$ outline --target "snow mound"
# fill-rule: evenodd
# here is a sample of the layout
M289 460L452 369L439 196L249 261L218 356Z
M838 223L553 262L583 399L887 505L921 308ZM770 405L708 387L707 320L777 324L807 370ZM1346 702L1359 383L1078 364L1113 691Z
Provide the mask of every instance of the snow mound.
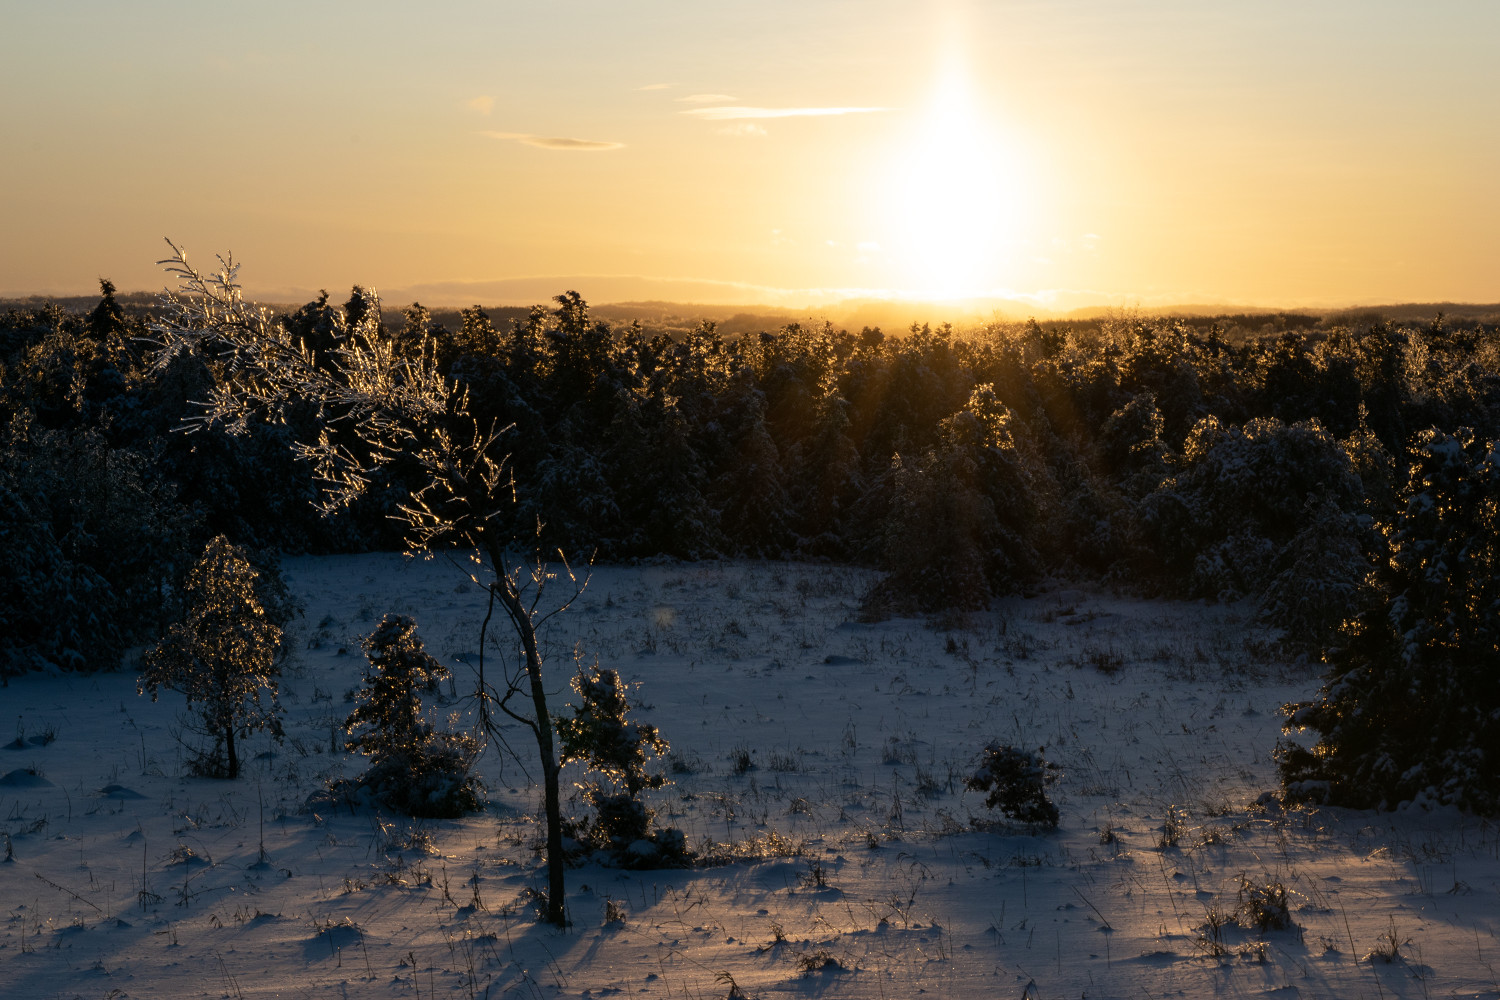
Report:
M108 784L99 790L99 795L106 798L121 800L138 800L147 797L128 787L117 784Z

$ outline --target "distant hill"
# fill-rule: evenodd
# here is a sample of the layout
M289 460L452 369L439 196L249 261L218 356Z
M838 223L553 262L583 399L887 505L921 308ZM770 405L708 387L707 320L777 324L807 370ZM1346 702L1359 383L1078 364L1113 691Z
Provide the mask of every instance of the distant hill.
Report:
M1500 303L1397 303L1329 309L1292 309L1221 304L1184 304L1160 307L1087 306L1061 311L1014 300L927 302L886 299L848 299L800 309L754 304L710 304L659 300L589 303L593 317L618 327L637 321L646 332L682 336L710 320L720 335L730 339L750 333L775 330L792 323L819 325L828 322L841 329L877 328L896 335L917 324L938 327L947 322L960 331L994 323L1022 322L1033 318L1049 326L1094 325L1122 318L1181 318L1200 328L1216 321L1222 329L1236 331L1240 336L1344 325L1362 326L1383 320L1401 323L1427 323L1440 314L1452 321L1500 325ZM52 302L67 312L86 313L98 303L98 295L0 298L0 310L38 309ZM146 315L157 305L159 292L117 292L117 301L129 314ZM532 306L497 305L483 307L495 325L502 328L526 319ZM382 295L383 317L388 326L399 327L409 302ZM458 327L460 308L445 306L430 308L432 318L450 328ZM303 302L263 302L274 311L295 311ZM551 296L541 296L536 304L551 307ZM340 303L348 296L330 294L330 301Z

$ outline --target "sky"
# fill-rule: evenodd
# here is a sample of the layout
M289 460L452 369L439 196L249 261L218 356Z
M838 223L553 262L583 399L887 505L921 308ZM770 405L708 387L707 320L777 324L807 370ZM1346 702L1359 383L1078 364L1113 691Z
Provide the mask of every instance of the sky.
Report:
M847 298L1001 298L1048 307L1193 303L1281 306L1500 300L1500 4L1490 0L1257 0L1052 0L1048 2L841 0L538 0L534 2L182 4L0 1L0 295L92 293L103 276L124 290L160 290L166 236L202 265L231 252L249 293L284 302L360 284L433 304L540 302L568 286L597 302L640 299L805 306Z

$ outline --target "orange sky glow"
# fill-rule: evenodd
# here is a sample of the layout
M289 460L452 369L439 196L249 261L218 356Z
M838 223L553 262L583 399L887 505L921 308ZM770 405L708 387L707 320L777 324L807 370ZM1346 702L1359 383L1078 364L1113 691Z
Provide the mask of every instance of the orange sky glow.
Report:
M162 288L163 235L204 263L232 250L252 295L287 302L361 283L433 305L537 302L569 286L596 302L644 299L813 307L845 298L988 299L1043 310L1093 304L1330 306L1397 301L1500 302L1500 4L1482 0L1207 3L1186 0L900 3L887 0L765 0L717 3L533 0L529 2L200 5L0 2L0 130L7 150L0 158L0 295L91 293L104 276L125 290Z

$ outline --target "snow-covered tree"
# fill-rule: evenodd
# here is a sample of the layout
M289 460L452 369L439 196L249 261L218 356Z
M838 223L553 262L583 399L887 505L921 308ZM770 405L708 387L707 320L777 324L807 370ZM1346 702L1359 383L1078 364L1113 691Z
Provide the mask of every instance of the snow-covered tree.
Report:
M684 838L679 831L664 831L654 836L650 826L655 814L640 798L642 790L660 788L667 783L664 774L649 769L648 758L664 755L670 747L654 726L627 720L631 705L626 696L626 687L617 671L579 663L572 685L580 700L571 706L572 716L560 716L556 722L564 763L581 762L592 776L580 786L596 814L594 822L581 832L600 847L612 850L618 856L644 864L659 864L664 860L681 859Z
M994 595L1013 591L1033 570L1037 556L1029 538L1037 508L1030 471L1020 451L1015 417L987 384L975 388L966 406L942 423L942 448L930 449L912 462L900 455L893 463L894 493L886 520L884 561L891 574L872 589L864 598L867 614L976 610L987 606Z
M476 696L484 726L494 730L494 714L501 711L527 726L537 741L547 821L546 920L565 924L559 768L537 631L547 618L568 606L566 600L544 612L539 603L559 576L539 559L517 560L502 512L514 501L503 427L471 416L466 389L443 372L436 346L429 341L399 351L381 329L379 304L372 291L357 289L346 309L346 332L335 347L320 354L262 309L244 301L233 259L219 258L220 269L208 275L193 267L179 248L169 242L172 254L161 264L179 280L179 290L163 295L160 315L151 328L161 347L157 364L168 365L184 354L206 355L216 371L216 382L190 428L218 427L241 432L260 422L278 423L312 402L320 412L315 438L293 444L324 486L321 505L332 513L383 487L398 464L415 488L397 509L411 544L425 550L459 545L487 558L489 578L475 577L503 611L514 632L520 667L497 682L480 665ZM512 697L530 698L530 712L512 709Z
M96 669L117 664L125 642L114 615L115 596L107 580L89 566L72 559L55 537L49 520L35 509L35 500L16 488L7 470L0 468L0 551L6 564L0 576L0 687L8 686L9 676L51 666L72 670Z
M963 782L968 789L987 793L985 804L1011 819L1041 827L1054 828L1058 825L1059 811L1046 794L1046 786L1055 779L1055 767L1043 758L1040 751L1033 752L992 741L982 752L977 767Z
M1500 441L1485 442L1463 428L1452 436L1431 429L1417 436L1400 514L1386 529L1389 553L1374 575L1378 590L1363 612L1344 624L1335 646L1324 655L1329 669L1316 699L1287 707L1287 730L1313 729L1319 736L1312 750L1286 740L1277 750L1288 793L1355 807L1395 807L1404 802L1453 803L1482 812L1500 811Z
M199 561L189 571L185 586L185 613L183 619L171 625L157 646L147 653L138 688L156 700L162 687L181 692L200 715L205 731L215 742L199 763L205 774L233 779L239 776L240 764L236 740L256 731L270 730L278 738L281 734L276 653L282 630L267 618L254 590L258 574L240 549L221 535L209 543Z
M1166 479L1139 505L1145 537L1159 560L1165 584L1190 596L1236 598L1261 593L1281 568L1277 560L1302 529L1307 497L1316 495L1345 513L1358 508L1360 482L1343 447L1315 420L1287 425L1274 418L1250 420L1242 426L1224 425L1214 417L1204 417L1188 435L1174 475ZM1351 584L1356 584L1364 571L1356 566Z
M423 642L416 636L417 623L410 616L387 614L363 643L368 663L362 691L356 695L357 707L345 721L345 729L353 735L348 746L371 757L371 766L356 784L369 790L383 804L411 815L450 817L479 809L478 783L469 773L480 746L467 734L436 730L424 717L421 699L422 691L435 691L439 682L449 676L447 668L425 651Z

